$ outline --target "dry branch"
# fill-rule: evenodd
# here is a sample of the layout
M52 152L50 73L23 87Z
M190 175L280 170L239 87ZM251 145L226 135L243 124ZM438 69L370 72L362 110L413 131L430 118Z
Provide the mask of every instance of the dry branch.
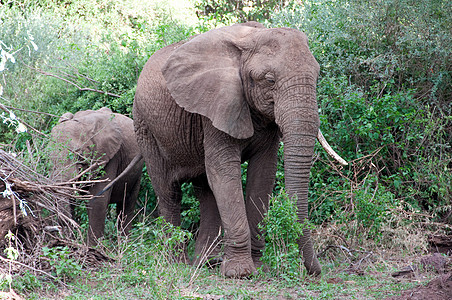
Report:
M67 213L67 208L70 203L85 201L93 197L83 188L101 180L92 180L74 181L81 178L85 173L79 175L67 182L57 182L41 174L36 170L37 164L32 163L28 165L22 162L14 155L6 151L0 145L0 269L6 266L9 268L13 267L13 273L18 276L27 269L39 275L44 275L53 280L56 278L48 272L52 267L42 261L42 248L56 246L68 246L72 252L72 256L83 260L90 266L95 266L98 262L109 260L106 256L94 249L89 248L79 242L82 237L80 227ZM2 257L3 250L8 244L5 235L10 231L15 235L15 247L20 253L18 260L13 261ZM94 170L100 165L95 165L89 170ZM33 153L29 152L30 157L34 157Z
M30 125L21 119L16 116L16 120L40 135L44 137L46 136L46 135ZM4 110L5 112L10 113L10 112L6 106L1 103L0 104L0 109Z
M61 80L75 87L80 91L89 91L103 94L114 97L120 98L121 96L119 95L104 91L87 87L82 87L80 86L76 83L63 77L32 67L28 65L24 65L31 69L36 71L46 76L53 77Z

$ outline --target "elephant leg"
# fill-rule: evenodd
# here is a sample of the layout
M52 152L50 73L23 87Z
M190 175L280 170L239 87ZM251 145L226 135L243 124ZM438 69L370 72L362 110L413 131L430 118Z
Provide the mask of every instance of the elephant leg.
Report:
M177 227L181 227L181 206L182 194L180 184L175 182L171 184L165 184L157 185L157 188L154 187L155 191L158 196L158 208L160 216L163 216L166 221ZM175 261L185 263L189 263L188 255L185 242L179 242L175 248L174 257Z
M89 190L90 194L94 196L90 201L89 199L88 208L87 206L89 223L88 234L88 245L92 246L97 244L97 240L103 236L105 227L105 222L107 211L108 206L111 201L112 189L110 189L100 196L95 196L101 192L108 184L108 182L102 182L93 185ZM114 179L117 173L118 163L117 159L115 159L116 156L106 164L104 168L105 175L100 179Z
M259 231L258 225L262 220L265 214L268 210L269 198L272 193L275 179L277 164L277 152L279 144L279 140L276 135L274 140L266 144L266 147L250 158L247 171L246 190L246 209L250 228L251 240L251 254L256 267L257 268L263 265L260 259L262 256L262 252L265 246L265 241L260 230Z
M110 199L111 193L111 189L100 196L92 198L89 202L87 208L88 215L89 225L88 229L87 242L89 246L93 246L97 244L98 239L102 237L104 233L107 209ZM97 184L90 188L91 195L95 195L101 191L109 182L105 183L101 183Z
M181 183L174 177L177 172L171 167L160 153L160 147L152 135L149 135L149 129L138 121L135 128L137 137L147 137L145 138L139 138L138 143L142 152L150 179L155 193L157 197L158 212L159 216L163 217L165 221L175 226L181 226L181 202L182 198ZM175 257L176 261L187 263L189 261L185 245L181 244L176 250L177 254Z
M150 173L151 181L158 200L158 208L159 216L163 217L165 221L176 227L181 227L181 208L182 192L180 183L176 181L168 179L168 176L161 176ZM189 263L188 255L185 243L179 243L176 247L174 261L185 263ZM164 168L159 170L165 170Z
M207 262L211 266L217 265L221 260L220 256L221 230L221 220L217 205L213 193L208 184L206 176L202 176L194 180L193 183L196 195L200 203L200 223L199 232L196 240L195 249L195 258L192 264L196 266Z
M160 174L154 174L150 171L149 173L153 188L158 199L158 208L159 216L163 217L165 221L175 226L181 226L181 203L182 197L181 184L174 180L172 180L169 174L164 174L165 167L161 168L157 167L160 171ZM152 168L156 168L157 164L154 164Z
M256 272L254 264L251 258L251 246L249 226L247 218L241 180L241 151L239 142L226 134L212 127L206 126L204 129L205 136L204 140L205 160L205 164L208 181L216 200L224 231L225 255L221 267L221 272L228 277L246 277Z
M140 180L137 181L130 187L127 185L124 186L124 191L119 195L123 198L118 203L117 201L118 205L116 209L118 218L119 218L118 223L118 232L125 233L123 234L128 235L132 226L132 222L134 218L134 213L137 199L140 187Z
M143 124L137 122L135 130L138 137L147 137L138 139L138 143L141 149L152 185L155 193L158 199L158 208L159 216L162 216L168 222L176 226L181 226L181 202L182 196L180 188L181 184L174 179L171 170L172 169L165 159L159 152L159 146L151 134L149 136L149 129L145 126L137 126Z

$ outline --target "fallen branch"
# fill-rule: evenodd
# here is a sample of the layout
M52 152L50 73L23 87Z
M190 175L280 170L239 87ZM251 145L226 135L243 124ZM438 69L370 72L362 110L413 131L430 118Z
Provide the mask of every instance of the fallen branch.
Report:
M73 181L57 183L53 183L53 186L58 186L60 187L65 185L82 184L87 184L98 183L107 182L111 180L109 179L102 179L98 180L94 180L80 181L71 182Z
M452 225L447 224L443 223L433 222L419 222L419 224L433 226L445 228L450 229L452 229Z
M69 180L69 182L73 182L77 180L83 176L85 174L94 169L97 169L100 165L101 167L101 164L97 163L97 162L93 164L82 172L73 178Z
M12 264L20 265L21 266L37 272L42 273L51 278L54 280L58 280L59 279L55 277L47 272L35 268L19 262L17 261L12 260L5 258L4 259L1 255L0 257L0 261L1 260L7 263Z

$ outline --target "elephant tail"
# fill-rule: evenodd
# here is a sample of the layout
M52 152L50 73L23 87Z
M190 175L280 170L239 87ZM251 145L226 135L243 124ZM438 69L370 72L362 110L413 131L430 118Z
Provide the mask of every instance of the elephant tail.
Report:
M101 191L97 194L94 196L96 197L100 196L107 191L117 182L122 178L128 174L134 167L140 164L143 164L143 157L141 154L137 154L125 169Z

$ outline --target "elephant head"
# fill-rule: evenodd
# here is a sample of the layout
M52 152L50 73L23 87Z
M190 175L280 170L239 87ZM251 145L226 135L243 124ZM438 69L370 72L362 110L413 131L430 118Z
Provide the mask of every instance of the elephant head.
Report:
M215 29L195 37L186 43L177 46L162 67L162 73L166 81L167 88L178 105L189 112L199 114L209 119L214 127L236 139L245 141L253 137L255 132L273 122L282 135L284 146L285 188L291 197L297 197L297 212L299 221L303 223L308 220L308 196L309 176L315 141L319 131L319 118L316 97L316 83L319 73L319 65L308 48L308 40L305 34L294 29L282 28L267 29L254 23L249 26L232 26ZM321 268L314 252L309 230L305 229L298 243L304 257L305 265L310 273L319 275Z
M85 164L94 161L98 161L107 162L113 158L120 148L122 143L121 130L120 126L113 120L113 112L108 108L104 107L96 111L90 110L77 112L75 115L71 113L66 113L61 116L57 125L52 129L51 134L57 148L52 154L52 160L58 165L63 164L66 168L57 176L60 181L68 180Z

